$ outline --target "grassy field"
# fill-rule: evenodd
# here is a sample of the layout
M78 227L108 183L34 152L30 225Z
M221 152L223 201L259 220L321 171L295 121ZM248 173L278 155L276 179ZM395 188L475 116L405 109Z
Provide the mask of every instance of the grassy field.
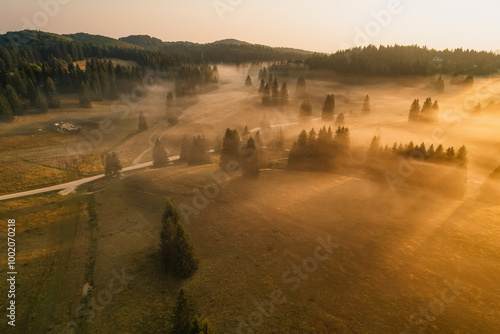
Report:
M236 333L242 319L250 326L249 317L257 309L254 303L269 300L272 292L278 288L286 298L285 302L274 306L273 312L254 328L255 333L363 333L416 332L425 326L428 333L493 333L499 325L499 291L496 283L500 275L498 264L500 251L498 217L500 208L471 201L458 201L423 193L404 199L382 187L357 178L333 175L276 171L265 171L257 181L237 177L197 216L192 216L186 229L190 232L201 266L193 278L183 284L192 292L202 313L213 321L221 333ZM168 314L180 283L161 275L157 255L163 201L168 195L177 202L192 205L193 190L211 182L210 173L214 171L214 166L186 168L181 167L143 172L114 182L96 195L98 217L101 222L95 269L96 291L105 289L114 270L125 270L133 279L96 317L90 328L91 333L130 333L155 332L168 324ZM282 276L313 256L318 237L328 238L339 245L327 260L318 264L317 269L303 277L295 290L297 274L289 273L285 282ZM452 302L444 303L442 313L437 302L449 284L456 284L458 293ZM437 316L428 311L434 306L441 312Z
M118 178L100 180L66 197L52 194L2 202L0 213L2 220L17 219L19 283L18 333L60 333L75 327L83 333L156 333L168 327L170 311L179 288L185 285L193 295L200 311L214 323L220 333L248 332L267 333L494 333L500 326L498 281L500 277L499 207L475 201L480 182L498 165L499 147L493 139L499 119L486 114L463 119L450 125L449 112L460 109L461 102L476 92L451 86L438 98L443 116L437 124L407 124L408 109L412 99L432 96L432 78L407 81L369 82L357 85L328 81L307 81L315 118L319 117L325 94L336 93L336 113L345 112L354 157L362 159L373 135L380 135L382 143L415 141L458 147L465 143L469 149L468 192L464 199L449 199L418 188L392 193L386 184L371 183L365 176L291 172L280 169L265 169L257 181L236 177L210 201L192 203L200 190L214 182L210 174L217 171L217 155L210 166L189 167L180 162L166 168L129 173ZM285 143L289 149L301 130L335 125L317 120L300 123L297 116L301 98L294 96L294 81L289 79L290 103L282 110L262 107L257 89L243 86L247 71L220 65L220 88L188 100L176 101L181 122L173 127L165 120L165 94L174 87L168 81L153 89L122 120L109 101L94 103L94 109L79 109L76 96L63 96L62 108L42 115L31 113L0 127L0 194L9 193L65 182L102 172L101 155L115 150L124 166L152 159L152 143L159 138L172 155L179 153L181 138L204 134L210 142L228 128L257 128L265 118L274 126L285 123ZM186 225L201 265L193 278L181 283L163 275L157 255L161 216L165 197L171 197L178 204L205 206ZM75 150L80 143L89 141L84 132L77 134L58 133L54 123L76 123L91 131L107 118L116 126L73 165L67 165L68 148ZM325 261L314 260L319 238L328 239L338 244ZM372 113L368 118L359 115L364 95L371 95ZM137 132L137 117L143 110L150 129ZM284 167L284 156L272 157L278 166ZM0 229L2 241L6 232L5 223ZM0 283L2 294L8 285Z

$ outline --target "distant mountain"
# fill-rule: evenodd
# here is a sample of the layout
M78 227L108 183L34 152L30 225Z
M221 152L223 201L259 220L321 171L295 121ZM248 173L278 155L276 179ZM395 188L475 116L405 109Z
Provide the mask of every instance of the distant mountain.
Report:
M120 40L146 49L179 54L190 57L196 61L223 62L230 62L234 63L239 62L266 61L276 61L292 59L305 59L314 53L298 49L279 47L271 47L263 45L254 44L234 39L226 39L204 44L188 42L164 42L157 38L154 38L147 35L133 35L126 37L120 38Z
M72 40L84 43L97 45L113 47L128 48L138 48L138 46L130 43L109 37L99 35L95 35L84 33L78 33L74 34L68 34L62 35L72 39Z

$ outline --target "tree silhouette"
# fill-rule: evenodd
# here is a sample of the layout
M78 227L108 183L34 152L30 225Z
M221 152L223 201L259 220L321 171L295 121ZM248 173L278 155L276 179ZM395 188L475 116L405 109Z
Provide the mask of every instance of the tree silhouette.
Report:
M144 116L143 111L140 111L138 122L138 128L140 132L145 131L149 128L148 127L146 120Z
M443 80L441 75L440 75L435 84L434 89L437 93L443 93L445 88L445 85L444 80Z
M300 116L305 117L311 117L312 115L312 106L308 98L305 98L300 107Z
M370 114L371 111L370 106L370 100L369 95L366 95L365 99L364 100L362 109L361 113L362 115L366 115Z
M166 150L161 143L159 139L157 139L154 145L153 150L153 166L156 167L163 167L167 165L169 161L168 156Z
M259 93L263 93L265 89L265 84L266 86L264 79L261 79L260 83L259 92Z
M287 83L285 82L283 82L280 93L281 99L281 103L282 105L286 105L288 102L288 92Z
M337 117L335 121L335 125L337 125L341 126L345 124L345 117L343 113L340 113Z
M44 93L46 94L48 102L48 106L51 108L58 108L60 105L60 101L55 85L54 81L49 77L47 77L47 78L44 85Z
M245 84L245 86L250 86L254 85L252 83L252 81L249 75L246 77Z
M10 105L6 97L0 94L0 121L7 122L8 122L12 121L13 117L12 110Z
M113 153L106 155L105 162L105 176L117 176L119 175L122 168L121 164L115 152L111 152Z
M252 177L258 176L259 173L258 154L254 140L251 136L247 142L245 153L245 158L243 168L243 172L245 176Z
M409 121L418 121L420 118L420 107L419 100L417 99L415 99L412 104L410 109L409 116Z
M171 318L172 327L171 334L188 334L192 333L193 327L193 323L195 320L195 310L194 303L190 295L185 288L181 288L177 297L176 304L175 304Z
M335 99L333 94L329 95L327 95L326 100L325 100L322 112L322 119L326 121L329 121L334 119Z

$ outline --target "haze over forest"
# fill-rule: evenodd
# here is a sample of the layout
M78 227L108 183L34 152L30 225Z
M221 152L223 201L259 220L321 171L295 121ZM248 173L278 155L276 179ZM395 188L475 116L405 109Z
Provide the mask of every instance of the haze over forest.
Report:
M496 3L486 0L471 5L447 1L355 1L340 3L319 1L172 1L110 2L47 0L24 2L6 0L0 6L0 245L4 245L0 259L1 333L172 333L176 334L279 333L496 333L500 327L500 136L500 55L494 38L498 33Z

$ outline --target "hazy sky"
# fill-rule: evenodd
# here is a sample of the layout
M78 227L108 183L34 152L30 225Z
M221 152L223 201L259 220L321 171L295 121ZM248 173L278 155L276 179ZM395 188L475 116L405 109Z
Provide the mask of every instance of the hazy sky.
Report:
M440 1L424 0L199 0L12 0L0 0L0 33L28 28L58 33L68 33L83 32L108 36L117 38L134 34L146 34L167 41L183 40L204 43L227 38L234 38L250 42L276 46L289 46L315 51L330 52L356 45L375 44L417 44L439 49L460 47L492 51L500 49L500 2L496 0L459 1L445 0ZM377 21L373 13L379 13Z

